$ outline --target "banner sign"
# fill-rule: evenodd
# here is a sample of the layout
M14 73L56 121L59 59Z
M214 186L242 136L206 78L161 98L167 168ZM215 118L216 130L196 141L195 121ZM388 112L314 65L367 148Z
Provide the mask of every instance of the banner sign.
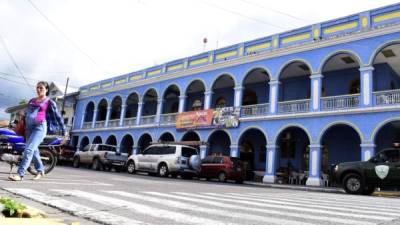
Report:
M226 107L224 108L214 109L185 112L179 114L176 121L176 129L193 129L198 128L196 129L217 128L231 128L238 127L239 125L240 108L230 107Z

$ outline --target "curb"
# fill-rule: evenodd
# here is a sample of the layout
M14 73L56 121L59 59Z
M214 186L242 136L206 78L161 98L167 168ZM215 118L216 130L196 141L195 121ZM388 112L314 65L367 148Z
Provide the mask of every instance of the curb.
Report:
M343 189L337 188L332 187L328 188L317 187L300 185L292 185L276 184L264 183L258 182L246 181L243 183L249 185L253 186L264 187L279 189L297 190L314 192L331 193L338 193L343 194L345 193Z

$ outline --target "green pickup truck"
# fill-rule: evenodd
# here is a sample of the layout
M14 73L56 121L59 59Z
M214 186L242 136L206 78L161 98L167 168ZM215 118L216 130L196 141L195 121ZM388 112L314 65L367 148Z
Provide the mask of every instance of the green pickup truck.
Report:
M374 157L367 161L350 162L340 163L334 167L333 176L337 185L341 185L346 192L350 194L360 194L369 195L373 193L377 187L382 188L400 188L400 148L391 148L379 151Z

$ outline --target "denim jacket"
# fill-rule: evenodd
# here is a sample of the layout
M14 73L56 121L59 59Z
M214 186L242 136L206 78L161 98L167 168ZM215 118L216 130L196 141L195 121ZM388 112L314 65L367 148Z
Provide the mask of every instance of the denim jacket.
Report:
M50 134L54 134L58 131L61 131L62 135L64 135L66 130L65 127L63 118L57 108L57 106L55 102L53 100L49 99L48 106L46 114L47 128L47 133ZM31 99L28 104L30 104L33 99Z

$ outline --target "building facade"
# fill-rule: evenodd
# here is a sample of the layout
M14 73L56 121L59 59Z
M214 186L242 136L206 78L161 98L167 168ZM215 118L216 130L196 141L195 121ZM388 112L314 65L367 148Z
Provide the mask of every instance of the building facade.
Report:
M262 174L264 182L289 182L294 170L307 185L322 185L326 179L332 165L345 161L368 160L375 152L400 140L400 4L396 4L321 23L177 60L165 64L105 80L81 87L76 109L72 140L74 144L81 148L90 143L99 142L117 145L120 151L136 154L144 149L151 142L162 141L202 141L208 144L198 146L202 157L211 154L229 155L240 158L246 162L249 174ZM176 120L183 115L227 109L240 109L238 123L234 126L190 126L177 130Z

